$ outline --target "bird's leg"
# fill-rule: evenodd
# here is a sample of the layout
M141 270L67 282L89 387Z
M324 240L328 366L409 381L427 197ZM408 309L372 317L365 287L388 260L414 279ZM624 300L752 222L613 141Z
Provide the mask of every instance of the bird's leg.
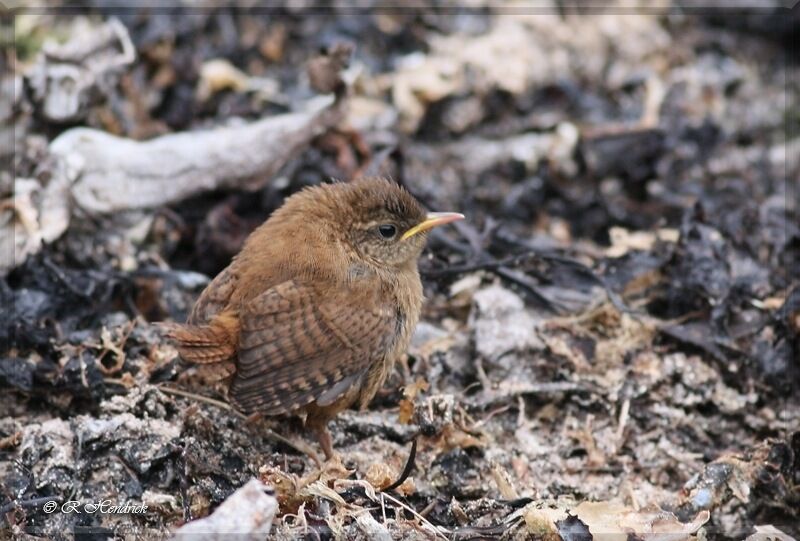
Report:
M243 419L245 426L258 431L258 425L261 425L260 429L264 432L271 438L293 448L299 452L308 455L318 466L322 466L322 462L312 446L301 438L292 438L284 436L273 430L266 425L266 418L261 412L256 412Z
M327 419L316 418L307 425L311 432L315 434L321 447L322 447L326 460L324 464L318 464L318 468L302 479L302 483L307 484L315 481L321 479L325 480L347 478L353 473L344 466L340 453L334 452L333 448L331 435L327 427Z
M328 429L326 421L318 420L320 421L315 420L309 427L316 437L325 455L326 460L331 460L334 456L334 454L331 435Z

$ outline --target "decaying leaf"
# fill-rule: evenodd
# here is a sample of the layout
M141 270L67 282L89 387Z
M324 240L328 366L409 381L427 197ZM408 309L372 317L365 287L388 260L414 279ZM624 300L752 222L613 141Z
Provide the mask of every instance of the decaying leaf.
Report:
M87 19L76 19L67 42L62 44L49 39L42 47L42 51L33 66L28 69L26 76L33 90L35 99L41 106L42 113L46 118L58 122L74 121L84 115L93 90L99 89L108 93L123 67L135 61L136 53L127 29L118 19L112 19L98 27L89 26Z
M757 525L755 528L755 532L747 537L745 541L795 541L795 538L788 535L779 529L772 525Z
M27 199L17 201L17 219L0 222L0 246L14 240L15 259L0 264L0 271L6 271L23 263L26 257L38 250L40 240L53 241L67 229L70 215L79 209L92 215L153 208L208 191L236 187L254 190L270 179L278 170L313 138L338 122L344 116L340 101L328 96L311 100L304 111L269 117L251 124L189 133L168 134L145 142L134 141L89 128L73 128L63 133L49 145L55 163L43 165L50 178L37 206L29 205Z
M798 420L796 355L800 328L800 232L794 178L800 177L800 140L792 132L799 103L788 39L798 20L796 11L767 7L689 12L597 13L562 5L527 13L490 4L435 10L428 5L357 15L340 4L317 14L302 2L265 12L244 7L119 11L107 2L93 2L83 13L15 12L9 72L0 79L0 343L9 345L0 352L0 536L58 538L73 533L167 538L181 522L211 514L254 476L273 484L280 507L269 534L275 539L688 539L797 539ZM189 371L147 321L183 321L200 291L237 253L248 234L305 185L383 174L405 185L428 209L464 212L466 221L430 232L419 266L426 302L407 353L367 409L343 411L329 426L340 461L314 464L318 447L297 419L244 420L222 400L236 362ZM41 498L78 499L86 496L152 505L144 515L43 514ZM134 62L113 64L128 55L111 16L116 14L136 53ZM331 45L343 35L356 44L351 69L340 78L350 53ZM335 95L308 101L313 91Z
M572 508L557 504L549 506L537 503L526 506L521 512L526 530L531 536L557 536L561 530L558 525L572 516L580 520L594 538L606 541L627 541L632 536L650 541L678 541L690 539L710 518L708 511L703 511L687 523L680 522L672 513L657 509L634 510L622 504L610 502L583 502Z
M403 424L409 424L412 420L414 412L414 406L417 395L421 392L428 391L429 385L423 378L418 378L415 382L404 387L403 396L399 404L399 421Z
M379 490L389 486L399 474L391 467L385 463L373 463L366 472L366 480L374 487Z

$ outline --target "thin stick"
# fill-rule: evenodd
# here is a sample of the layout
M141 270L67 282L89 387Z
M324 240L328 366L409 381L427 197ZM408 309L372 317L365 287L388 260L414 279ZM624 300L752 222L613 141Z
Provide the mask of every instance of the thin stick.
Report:
M165 393L190 399L211 405L229 412L243 420L250 418L238 411L229 404L224 402L200 395L166 386L159 385L158 388ZM284 444L296 450L301 454L306 454L317 464L321 463L319 458L310 447L304 447L279 434L265 426L262 430L267 436Z
M4 438L0 439L0 450L16 447L21 443L22 439L22 431L17 431L12 434Z
M436 498L433 498L429 504L424 508L420 511L420 515L426 517L435 507L438 502Z
M414 509L395 498L390 494L385 492L381 492L380 497L389 499L396 504L409 512L415 517L422 522L422 524L433 530L434 534L441 537L446 540L447 538L445 534L452 534L451 531L443 527L438 527L434 525L424 517L414 510Z
M35 498L27 500L14 500L0 508L0 515L4 515L9 511L15 508L20 508L35 507L42 503L46 503L50 501L59 501L58 497L47 496L43 497Z
M178 389L164 385L158 385L157 388L167 394L187 398L214 406L218 408L223 409L232 413L241 419L246 420L248 417L235 409L231 405L224 402L201 395Z
M474 424L474 428L478 428L484 425L496 415L508 411L513 406L509 405L505 405L500 407L499 407L494 410L490 411L484 418Z
M412 441L411 450L404 469L397 480L382 490L384 492L393 490L401 486L410 475L415 465L415 461L417 449L417 437L416 435Z

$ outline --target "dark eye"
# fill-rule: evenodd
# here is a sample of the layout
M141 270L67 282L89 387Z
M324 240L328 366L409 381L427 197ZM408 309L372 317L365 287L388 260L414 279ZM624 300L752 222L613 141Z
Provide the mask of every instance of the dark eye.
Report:
M386 239L390 239L394 237L397 232L397 227L391 224L383 224L378 227L378 230L381 236Z

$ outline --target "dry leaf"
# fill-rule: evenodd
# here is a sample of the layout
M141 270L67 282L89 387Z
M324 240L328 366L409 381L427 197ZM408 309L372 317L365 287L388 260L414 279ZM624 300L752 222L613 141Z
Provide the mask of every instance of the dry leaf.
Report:
M404 397L399 404L399 422L402 424L410 424L412 420L414 412L414 400L419 393L428 390L429 384L422 378L418 378L415 382L404 387L403 393Z
M791 537L772 525L757 525L755 528L756 532L748 536L744 541L796 541L795 538Z
M660 509L646 509L638 511L620 503L612 502L583 502L574 507L559 505L542 508L542 502L529 504L521 512L528 534L535 538L558 534L556 523L566 519L570 515L574 515L587 526L594 538L606 541L626 541L632 536L648 541L680 541L688 539L695 533L709 520L710 516L707 510L700 513L689 523L681 523L674 514Z
M376 489L381 490L388 486L396 479L398 474L392 467L387 464L382 462L378 462L370 465L366 473L366 480Z

